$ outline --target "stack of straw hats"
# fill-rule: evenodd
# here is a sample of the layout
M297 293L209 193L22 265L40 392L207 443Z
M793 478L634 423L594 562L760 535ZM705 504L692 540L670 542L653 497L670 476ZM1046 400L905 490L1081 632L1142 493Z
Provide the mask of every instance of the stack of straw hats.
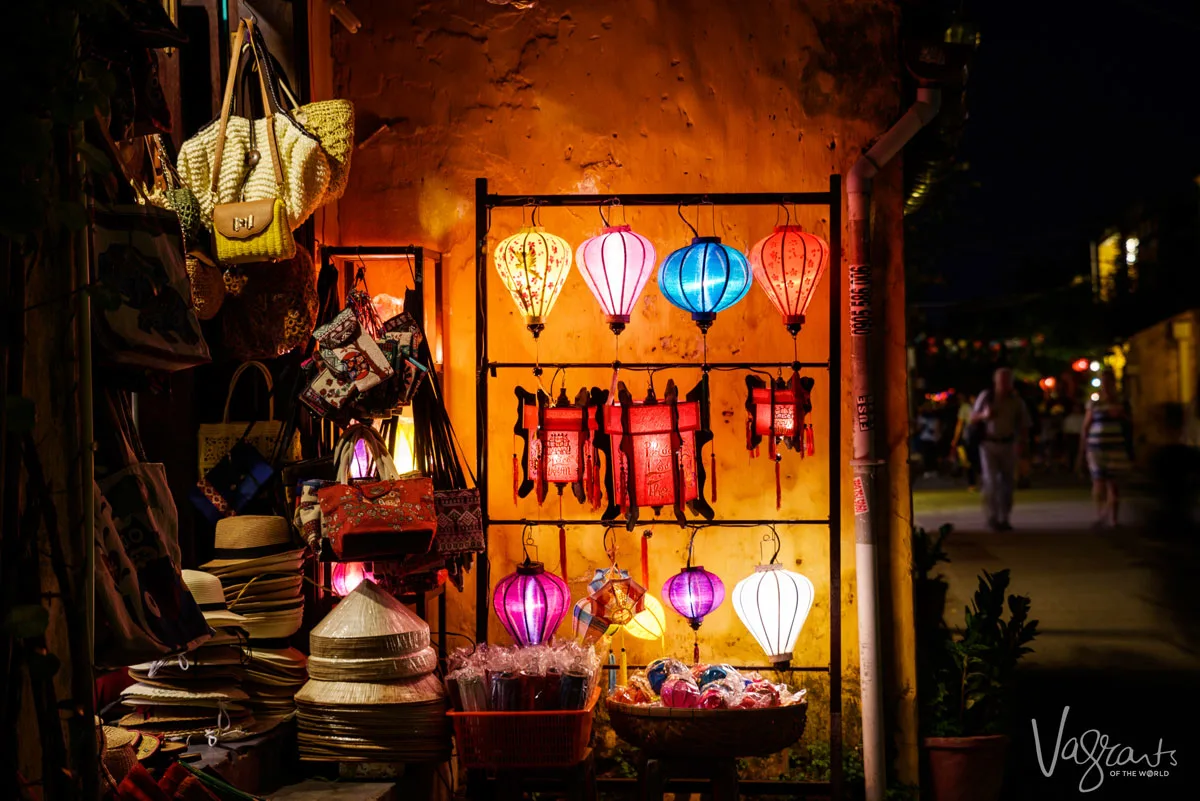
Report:
M309 680L296 696L300 758L315 761L416 762L448 760L450 750L444 687L432 674L437 664L436 652L430 646L428 625L373 582L364 579L310 634Z
M218 739L233 740L246 736L256 724L250 710L245 704L249 697L243 689L242 651L237 644L245 618L228 610L220 579L208 573L185 569L181 575L215 635L199 647L178 657L130 666L129 673L136 683L122 691L122 702L134 710L119 721L122 726L145 734L174 738L203 735Z
M217 522L214 559L202 567L219 577L229 608L241 616L248 639L244 646L244 689L249 696L248 705L256 718L255 732L266 731L291 716L295 710L294 695L307 678L304 656L286 641L300 629L303 619L303 548L293 542L290 522L281 517L248 515L225 518Z

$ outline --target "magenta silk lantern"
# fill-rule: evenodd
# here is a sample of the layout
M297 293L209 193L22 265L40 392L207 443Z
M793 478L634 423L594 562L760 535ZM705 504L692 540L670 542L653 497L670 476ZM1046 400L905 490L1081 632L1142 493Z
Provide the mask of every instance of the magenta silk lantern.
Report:
M522 646L536 645L551 639L571 605L569 589L565 582L554 574L545 572L543 564L526 559L515 572L500 580L494 590L493 607L502 625L516 643Z
M648 281L656 262L656 250L648 239L632 231L629 225L605 226L601 234L583 242L576 251L577 266L585 281L604 311L606 321L615 334L620 334L630 320L633 307Z
M662 593L666 601L678 614L687 619L693 629L699 629L704 617L720 606L725 597L725 589L721 578L699 566L688 566L665 582Z
M829 264L830 250L828 243L820 237L806 232L798 225L775 226L774 232L754 245L749 254L754 278L780 313L789 332L796 336L804 324L806 311L817 287Z

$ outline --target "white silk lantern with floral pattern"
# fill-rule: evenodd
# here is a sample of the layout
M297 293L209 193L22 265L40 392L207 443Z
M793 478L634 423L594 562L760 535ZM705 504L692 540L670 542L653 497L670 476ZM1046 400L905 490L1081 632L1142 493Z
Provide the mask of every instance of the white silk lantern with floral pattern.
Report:
M569 274L572 261L571 247L564 239L548 232L539 226L527 226L498 244L494 252L494 263L504 285L523 314L527 327L535 338L539 336Z

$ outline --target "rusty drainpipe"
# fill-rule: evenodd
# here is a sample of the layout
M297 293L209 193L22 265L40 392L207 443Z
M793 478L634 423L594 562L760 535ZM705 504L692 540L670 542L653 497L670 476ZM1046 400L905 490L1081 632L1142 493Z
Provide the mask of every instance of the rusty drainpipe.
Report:
M886 789L882 688L880 680L876 552L877 532L882 528L883 518L873 514L878 502L875 490L877 473L882 462L877 455L875 432L875 367L870 358L870 341L875 323L874 282L870 260L870 215L872 178L938 113L941 97L939 88L919 87L916 102L853 166L847 181L849 229L848 249L850 342L852 389L855 407L852 457L856 547L856 575L858 610L861 705L866 801L883 801Z

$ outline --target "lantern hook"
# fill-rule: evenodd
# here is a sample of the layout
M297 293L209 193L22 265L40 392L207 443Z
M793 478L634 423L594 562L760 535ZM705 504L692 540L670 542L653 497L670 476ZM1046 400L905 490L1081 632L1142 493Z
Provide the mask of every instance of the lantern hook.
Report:
M773 542L774 546L774 550L771 558L767 564L776 564L781 548L781 539L774 524L765 524L770 530L770 534L764 534L760 542L760 561L763 557L763 552L762 547L763 543Z
M537 561L537 546L532 534L534 525L527 523L524 527L522 533L522 544L524 559L524 565L528 566ZM531 559L530 548L532 548L535 556Z
M690 568L693 567L694 561L694 542L700 527L692 525L691 527L691 532L688 543L686 567Z
M615 533L615 528L611 526L605 528L603 543L606 555L611 563L613 569L617 568L618 545Z
M680 203L677 208L677 213L680 218L691 231L694 238L699 238L699 233L695 227L687 220L683 213L683 203Z
M716 204L711 201L707 196L701 198L699 205L702 206L706 205L710 207L712 220L712 236L718 236L717 232L716 215ZM697 214L697 226L701 225L701 211L698 207Z

